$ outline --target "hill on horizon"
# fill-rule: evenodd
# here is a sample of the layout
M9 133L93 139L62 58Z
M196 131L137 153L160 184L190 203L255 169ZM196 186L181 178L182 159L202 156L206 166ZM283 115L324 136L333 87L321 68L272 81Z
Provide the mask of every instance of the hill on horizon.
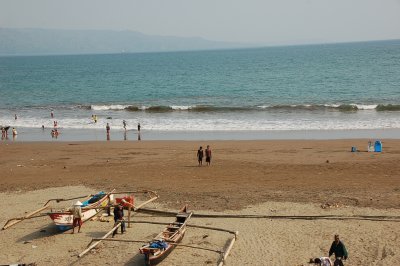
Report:
M161 36L147 35L139 32L131 31L91 30L70 30L48 29L28 29L0 28L0 55L46 55L87 54L126 53L153 52L180 51L203 50L219 49L242 48L254 46L242 44L225 42L212 41L197 37L188 38L167 36Z

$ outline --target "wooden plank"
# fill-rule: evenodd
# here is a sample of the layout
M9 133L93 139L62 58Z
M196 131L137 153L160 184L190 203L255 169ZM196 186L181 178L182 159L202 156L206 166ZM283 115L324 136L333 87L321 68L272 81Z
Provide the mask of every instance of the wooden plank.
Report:
M218 264L218 266L220 266L224 265L225 262L235 242L239 233L240 232L236 231L233 238L229 241L229 244L225 251L221 254L223 254Z

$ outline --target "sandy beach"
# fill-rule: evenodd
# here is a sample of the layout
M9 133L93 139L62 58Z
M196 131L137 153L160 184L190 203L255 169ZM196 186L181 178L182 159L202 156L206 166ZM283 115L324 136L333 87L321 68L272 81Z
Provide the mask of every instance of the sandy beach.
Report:
M73 196L115 188L120 190L151 189L158 192L160 199L147 207L165 210L175 211L186 203L196 213L282 215L346 215L399 216L400 199L399 164L400 140L383 140L383 153L366 153L368 140L338 140L308 141L291 140L286 141L153 141L131 142L70 142L54 143L46 142L24 143L2 142L0 164L1 178L0 197L8 206L0 222L4 223L9 218L19 216L41 206L48 198ZM193 218L191 223L225 228L239 231L239 236L226 265L308 265L309 258L327 255L334 233L339 233L349 251L349 259L345 265L395 265L400 263L400 255L398 221L374 221L354 219L334 220L319 219L303 220L277 219ZM102 243L97 250L80 259L76 257L94 237L101 237L111 228L112 222L91 221L84 224L82 233L73 235L58 233L48 217L40 218L22 222L14 227L0 232L1 240L0 264L35 262L39 265L143 265L142 257L138 253L139 243ZM219 254L193 249L177 248L161 265L215 265ZM230 235L224 233L190 228L182 243L215 249L221 249ZM116 237L122 239L148 240L162 230L163 226L139 224L129 229L127 233ZM197 147L208 145L213 149L212 167L197 167L196 155ZM155 217L139 214L135 219L168 222L172 217ZM350 153L351 146L356 146L360 152Z

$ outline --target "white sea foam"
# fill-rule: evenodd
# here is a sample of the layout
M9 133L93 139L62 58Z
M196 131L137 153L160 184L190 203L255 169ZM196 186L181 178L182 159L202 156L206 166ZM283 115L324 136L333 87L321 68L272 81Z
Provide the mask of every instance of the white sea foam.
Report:
M100 109L94 113L98 116L98 122L94 123L91 119L94 110L77 109L73 110L55 110L55 117L51 119L48 110L40 111L36 109L22 110L18 113L18 119L14 121L14 113L6 110L0 110L0 125L7 125L14 127L39 128L43 125L47 128L53 128L53 121L57 119L60 129L96 129L105 130L106 123L110 124L112 130L122 130L123 126L122 121L126 120L129 129L135 130L139 121L142 126L143 130L209 131L217 130L222 131L239 131L244 130L248 131L271 130L319 130L342 129L375 129L400 128L400 121L398 117L398 112L385 112L371 111L375 105L360 106L361 110L349 113L343 112L277 112L262 111L258 112L178 112L128 112L114 111L111 105L107 105L107 109ZM187 110L190 106L178 105L170 107L178 110ZM126 105L114 105L119 106L119 110L126 108Z
M173 106L169 106L174 110L188 110L194 108L191 106L185 106L171 105Z
M160 116L149 116L137 118L126 118L127 125L128 129L136 129L137 123L141 123L143 130L206 131L239 131L244 130L248 131L271 130L320 130L343 129L371 129L400 128L400 122L396 116L389 116L385 117L380 115L378 120L376 117L352 117L346 120L335 117L328 118L326 117L302 117L298 116L292 117L271 117L263 119L254 119L250 116L232 117L227 118L206 116L194 118L195 117L171 117L162 115ZM123 130L122 118L109 119L101 118L97 123L93 123L89 118L85 119L73 118L62 118L57 120L60 129L105 129L106 123L110 124L112 130ZM40 128L42 124L47 128L52 128L54 123L50 119L28 118L21 118L16 121L11 119L7 120L2 120L0 124L16 127Z
M360 110L373 110L378 106L375 104L369 105L361 104L354 104L354 106L355 106Z
M128 107L130 107L130 105L91 105L91 109L97 111L114 110L123 110Z

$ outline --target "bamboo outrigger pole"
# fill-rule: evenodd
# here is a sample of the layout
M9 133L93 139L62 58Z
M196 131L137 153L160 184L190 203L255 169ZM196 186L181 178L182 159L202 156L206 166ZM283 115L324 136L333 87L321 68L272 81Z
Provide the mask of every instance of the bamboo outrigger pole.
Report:
M237 230L234 234L234 237L232 239L228 240L229 242L228 246L227 247L223 252L220 260L219 261L218 266L220 266L224 265L225 262L235 242L239 233Z
M107 239L97 238L93 238L91 242L96 241L102 240L103 241L118 242L137 243L147 243L150 241L141 240L137 240L119 239ZM186 247L190 248L204 250L219 253L224 253L222 252L223 251L206 248L194 246L182 244L180 243L168 243L171 245L182 247Z
M238 231L226 230L228 229L214 227L204 226L196 225L192 224L188 224L185 226L189 227L205 229L214 230L216 231L227 232L231 234L235 234L239 232ZM172 223L159 222L145 221L131 221L125 223L144 223L151 224L164 225L168 225Z
M40 212L50 207L46 205L22 217L14 218L8 220L2 228L2 230L4 230L21 222L26 219L27 219Z
M101 243L101 241L105 239L109 236L115 231L113 230L118 230L118 228L122 225L120 221L117 225L116 225L108 232L101 238L94 243L95 244L90 245L93 241L92 241L89 243L90 246L78 255L79 258L86 254L88 252L95 247L100 243Z
M97 240L94 240L97 242L93 243L93 239L89 244L90 246L85 250L78 255L79 259L100 243L108 237L109 237L114 230L118 230L118 228L122 225L120 221L117 225L116 225L108 232L101 238ZM134 207L133 214L132 212L131 216L135 215L137 210L138 210L143 206L159 198L159 196L156 192L152 191L147 191L144 193L148 193L153 194L153 197L136 207ZM132 221L128 221L128 223L132 223Z

